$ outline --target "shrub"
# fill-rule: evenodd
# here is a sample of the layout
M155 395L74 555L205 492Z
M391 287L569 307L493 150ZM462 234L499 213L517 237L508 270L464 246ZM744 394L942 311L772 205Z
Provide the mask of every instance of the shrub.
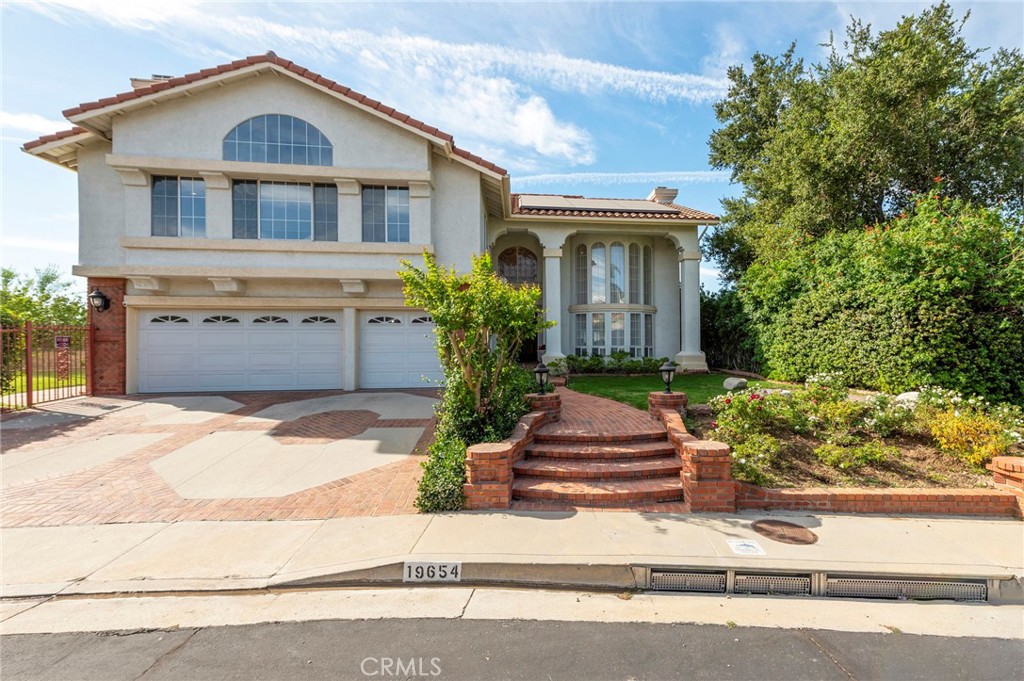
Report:
M1014 443L1006 428L997 420L976 409L964 408L959 410L937 412L929 424L930 431L940 449L976 466L980 466L996 456L1005 455Z
M708 292L702 287L700 292L701 344L709 366L717 368L732 369L760 373L761 367L756 355L756 342L753 334L754 328L740 301L737 291L730 289L723 289L716 292Z
M668 358L631 358L627 352L617 352L608 357L596 355L584 356L570 355L565 358L565 365L570 373L581 374L615 374L619 375L642 374L656 374Z
M766 434L752 434L742 442L734 446L731 453L733 477L762 486L771 484L774 480L770 471L780 450L781 445L778 439Z
M5 334L2 351L4 355L0 359L0 392L7 393L13 391L16 378L22 371L25 350L24 335L13 333ZM7 329L15 329L24 327L23 320L8 310L0 310L0 328Z
M855 471L866 465L884 463L898 456L898 449L876 441L870 441L862 445L854 447L845 447L831 443L825 443L814 449L814 456L823 463L837 469L847 471Z
M917 196L915 208L885 224L865 225L863 229L801 241L775 260L754 264L741 279L740 295L751 317L768 375L781 380L800 380L819 372L841 373L853 385L896 393L929 383L960 391L975 391L993 400L1019 402L1024 398L1024 278L1024 232L1000 211L942 197L941 183L930 193Z
M871 432L881 437L887 437L912 430L915 417L915 411L913 406L905 402L897 401L891 395L881 394L868 399L864 416L864 425Z

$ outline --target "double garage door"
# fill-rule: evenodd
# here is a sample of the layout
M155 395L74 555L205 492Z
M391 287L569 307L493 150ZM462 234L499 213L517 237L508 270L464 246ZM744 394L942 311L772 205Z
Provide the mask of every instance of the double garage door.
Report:
M345 338L354 336L344 328L340 311L274 311L270 312L157 310L140 313L138 335L138 392L166 392L322 389L341 388L345 385L344 366ZM359 387L370 388L424 386L423 376L436 380L441 376L433 344L433 326L423 314L396 311L359 314Z

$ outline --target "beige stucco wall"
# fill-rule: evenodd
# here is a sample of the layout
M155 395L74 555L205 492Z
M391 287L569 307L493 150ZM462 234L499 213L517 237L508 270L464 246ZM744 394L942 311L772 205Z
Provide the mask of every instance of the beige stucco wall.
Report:
M125 219L124 190L121 179L116 172L106 165L105 158L111 147L104 143L96 143L81 149L78 154L79 196L79 263L94 265L115 265L123 262L123 254L117 240L124 232Z
M454 266L461 270L468 270L472 255L482 253L486 248L486 243L481 237L482 193L479 173L460 163L448 160L435 155L432 167L434 186L431 199L432 212L431 237L440 263Z

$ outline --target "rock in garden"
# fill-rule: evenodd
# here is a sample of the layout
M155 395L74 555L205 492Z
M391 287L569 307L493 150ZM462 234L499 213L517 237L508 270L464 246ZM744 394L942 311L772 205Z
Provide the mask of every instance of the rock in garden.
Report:
M743 378L729 377L723 383L723 387L727 390L741 390L747 388L747 380Z
M911 391L899 394L894 399L895 402L902 403L912 406L916 404L919 398L919 391Z

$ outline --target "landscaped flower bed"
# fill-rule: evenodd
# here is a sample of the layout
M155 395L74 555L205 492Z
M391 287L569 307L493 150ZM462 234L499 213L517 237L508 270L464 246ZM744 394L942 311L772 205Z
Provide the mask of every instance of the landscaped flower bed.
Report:
M1017 406L990 404L979 398L967 398L938 388L922 387L916 399L879 395L851 401L846 390L833 376L812 377L803 388L784 390L749 389L710 399L713 416L691 424L702 438L728 443L732 448L732 477L767 487L934 487L953 488L992 487L993 482L983 466L995 456L1024 454L1024 410Z

